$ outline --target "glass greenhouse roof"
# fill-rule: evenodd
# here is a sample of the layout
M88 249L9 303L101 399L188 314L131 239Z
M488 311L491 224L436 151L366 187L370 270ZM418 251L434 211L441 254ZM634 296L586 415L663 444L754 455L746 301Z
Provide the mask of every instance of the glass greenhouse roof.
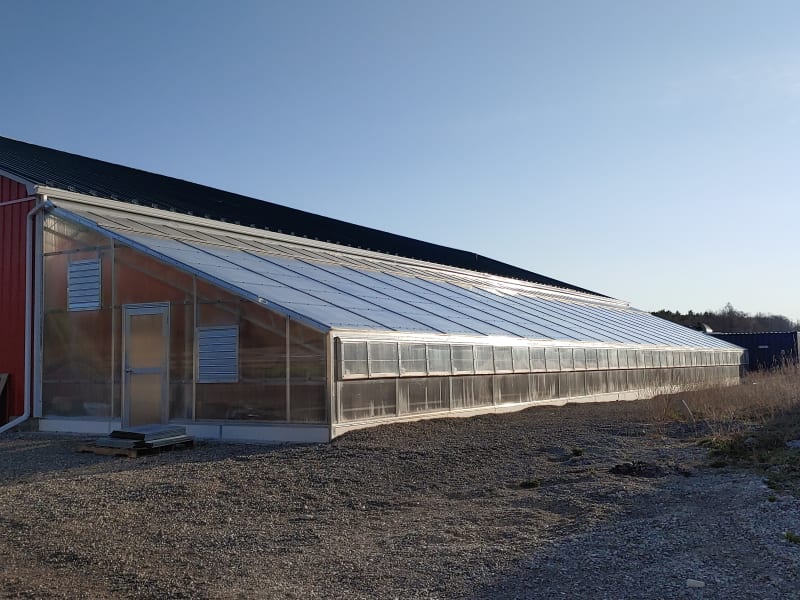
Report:
M302 320L321 329L507 337L539 341L557 341L699 348L739 349L728 343L633 308L624 302L590 294L295 237L159 211L144 208L141 215L131 211L139 207L118 210L57 201L51 213L90 228L277 311Z

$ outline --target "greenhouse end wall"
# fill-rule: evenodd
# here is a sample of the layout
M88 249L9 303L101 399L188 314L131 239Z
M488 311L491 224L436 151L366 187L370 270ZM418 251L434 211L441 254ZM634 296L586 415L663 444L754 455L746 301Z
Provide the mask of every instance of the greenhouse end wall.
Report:
M70 420L76 428L100 432L115 425L135 425L131 409L146 386L136 386L126 367L135 354L130 342L138 332L126 317L132 307L156 307L149 312L164 315L164 339L145 340L143 347L165 349L165 367L156 385L163 387L163 422L183 423L203 437L220 437L224 429L234 439L261 439L269 436L253 426L321 427L315 439L328 439L327 335L213 285L69 221L49 214L44 220L41 363L39 415L44 428L68 430ZM236 347L229 352L200 352L199 345L204 333L230 333ZM292 432L280 434L290 439Z
M639 399L681 390L738 384L743 356L742 350L668 349L549 346L534 345L496 346L481 344L345 339L336 339L337 389L334 436L353 429L390 421L515 410L538 404L563 404L567 402Z

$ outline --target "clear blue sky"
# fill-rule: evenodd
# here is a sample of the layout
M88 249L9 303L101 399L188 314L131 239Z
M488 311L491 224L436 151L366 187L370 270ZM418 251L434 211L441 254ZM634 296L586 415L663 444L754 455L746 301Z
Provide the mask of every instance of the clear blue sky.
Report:
M627 300L644 309L714 310L729 302L748 312L772 312L800 319L800 235L800 2L710 1L402 1L269 2L147 1L49 2L0 0L3 28L0 58L0 134L191 180L353 222L472 251Z

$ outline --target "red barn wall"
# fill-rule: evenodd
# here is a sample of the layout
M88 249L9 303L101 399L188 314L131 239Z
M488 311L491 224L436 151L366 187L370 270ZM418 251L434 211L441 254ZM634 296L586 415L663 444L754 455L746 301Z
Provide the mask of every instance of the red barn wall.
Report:
M0 175L0 373L10 373L6 388L5 400L0 399L0 425L14 417L22 414L24 409L24 373L25 369L24 350L25 345L26 229L26 216L35 204L34 200L5 205L4 203L28 197L27 186Z

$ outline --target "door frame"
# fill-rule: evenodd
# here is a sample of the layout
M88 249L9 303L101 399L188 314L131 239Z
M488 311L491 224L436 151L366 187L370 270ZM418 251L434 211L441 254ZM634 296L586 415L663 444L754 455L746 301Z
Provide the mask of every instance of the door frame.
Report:
M170 302L155 302L153 303L145 303L123 304L122 309L122 342L121 381L122 425L126 427L130 426L130 414L131 404L128 394L129 383L128 378L129 374L128 361L128 343L131 338L130 325L130 316L159 314L163 315L162 326L162 337L164 345L164 357L162 365L162 374L161 422L166 423L169 419L169 387L170 345Z

